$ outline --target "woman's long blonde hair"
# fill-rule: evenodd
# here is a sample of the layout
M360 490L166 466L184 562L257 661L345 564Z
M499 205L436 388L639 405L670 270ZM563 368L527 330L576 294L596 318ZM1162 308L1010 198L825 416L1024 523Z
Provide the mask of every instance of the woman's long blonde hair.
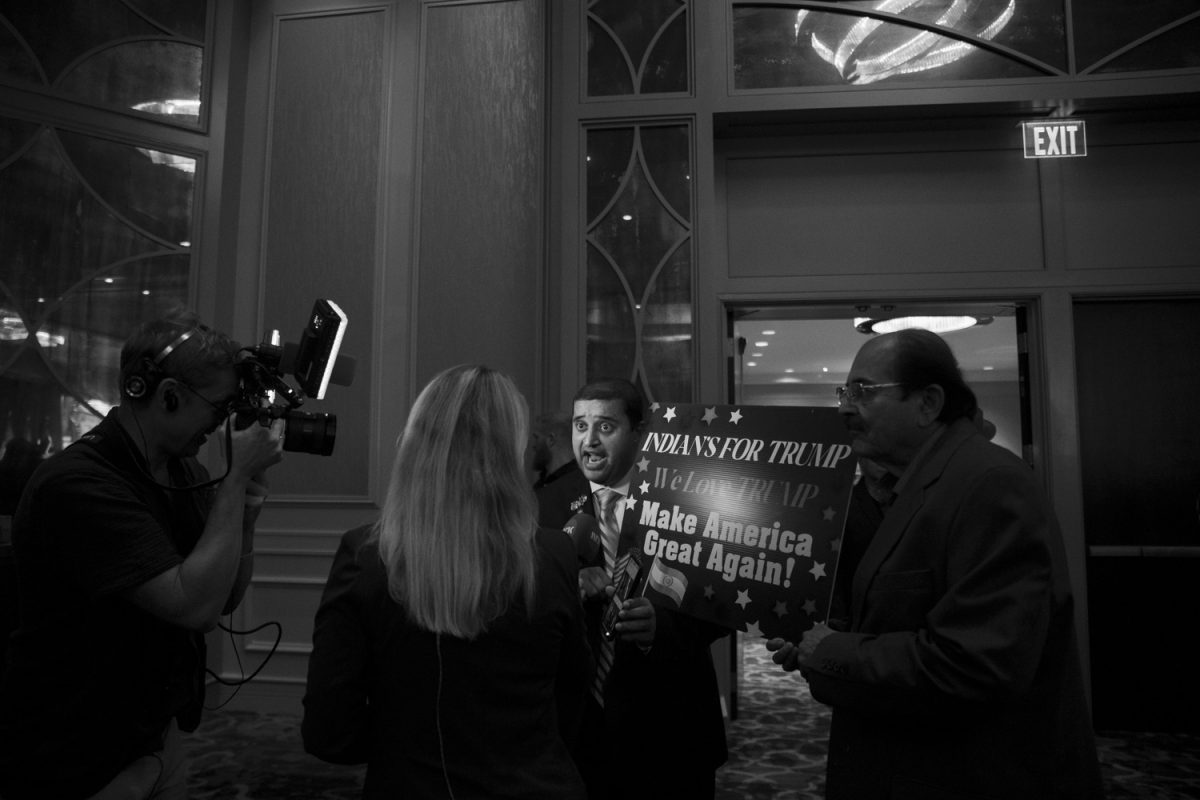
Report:
M533 601L535 566L533 539L536 528L534 497L523 466L528 436L528 412L524 398L507 376L483 366L463 364L443 371L428 384L416 400L400 440L379 527L380 553L388 571L390 595L422 629L473 639L523 595L528 609Z

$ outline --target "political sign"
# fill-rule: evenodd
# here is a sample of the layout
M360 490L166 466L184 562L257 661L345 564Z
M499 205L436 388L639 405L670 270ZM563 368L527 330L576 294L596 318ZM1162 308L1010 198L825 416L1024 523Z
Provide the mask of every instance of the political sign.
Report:
M856 464L844 427L835 408L655 404L635 465L624 516L635 515L640 551L648 570L644 593L652 602L756 636L780 636L794 641L815 622L826 619Z

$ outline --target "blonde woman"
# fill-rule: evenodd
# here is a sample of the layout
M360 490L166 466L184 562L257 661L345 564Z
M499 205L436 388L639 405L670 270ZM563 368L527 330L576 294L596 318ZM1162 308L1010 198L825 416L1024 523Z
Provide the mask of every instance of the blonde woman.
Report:
M401 438L383 511L379 522L344 535L316 616L302 730L306 751L334 763L367 764L363 798L584 798L585 791L569 752L590 671L577 586L576 555L568 537L560 531L536 528L535 502L523 470L529 420L525 401L509 378L483 366L457 366L437 375L418 397Z

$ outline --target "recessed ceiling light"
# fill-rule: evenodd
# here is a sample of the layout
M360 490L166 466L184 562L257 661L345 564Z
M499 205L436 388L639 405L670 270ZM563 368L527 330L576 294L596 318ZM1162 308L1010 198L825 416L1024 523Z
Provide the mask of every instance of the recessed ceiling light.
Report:
M751 353L752 357L758 358L763 357L764 354L761 352L753 352L755 353Z
M775 335L776 331L774 330L764 330L762 334L767 336L771 335Z
M753 367L757 366L757 362L747 362L747 366L752 367Z
M859 332L870 334L889 333L904 329L919 328L938 333L945 333L960 330L974 326L990 324L994 318L990 316L958 316L945 315L941 316L905 316L883 319L877 319L862 317L854 319L854 326Z
M769 342L763 341L759 341L761 342L755 342L755 347L761 347L759 348L767 347L769 346Z

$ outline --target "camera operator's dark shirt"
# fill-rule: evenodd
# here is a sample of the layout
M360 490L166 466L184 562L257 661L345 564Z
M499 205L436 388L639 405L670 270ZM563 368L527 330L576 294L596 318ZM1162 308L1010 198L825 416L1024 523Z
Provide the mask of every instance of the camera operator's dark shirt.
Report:
M170 491L157 487L138 448L120 428L115 410L86 437L44 463L29 482L14 520L13 536L19 586L20 622L11 642L9 667L0 683L0 794L7 799L85 797L103 787L118 771L139 756L158 749L165 725L175 716L185 730L193 729L199 720L204 660L202 636L153 617L124 598L128 591L182 562L201 535L211 503L211 491ZM207 472L193 459L171 464L173 485L190 485L204 481Z

